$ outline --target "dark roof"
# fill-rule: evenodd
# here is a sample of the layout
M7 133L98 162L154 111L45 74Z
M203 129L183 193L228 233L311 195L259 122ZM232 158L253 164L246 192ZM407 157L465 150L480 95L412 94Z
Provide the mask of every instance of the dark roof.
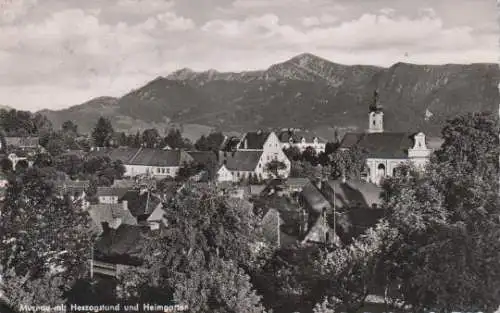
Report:
M309 206L309 208L313 210L315 214L321 214L324 208L328 210L332 208L329 202L317 188L312 182L310 182L304 186L301 192L301 196L304 201L306 201Z
M151 149L143 148L136 154L134 158L128 161L127 164L136 165L160 166L169 167L181 166L183 162L187 162L192 158L183 151L179 150L167 150Z
M98 204L90 205L89 209L89 213L93 221L99 230L102 231L101 226L103 222L107 223L111 225L118 219L120 219L120 224L135 225L137 224L137 222L128 209L123 206L125 204L119 203L117 204Z
M128 208L131 213L134 217L137 217L146 215L150 215L161 202L161 200L156 196L152 194L149 195L149 204L148 201L148 191L142 193L138 190L131 190L126 192L120 200L128 202Z
M270 134L270 132L261 132L257 131L259 132L247 132L243 138L242 137L240 149L246 149L259 150L263 149L264 145ZM246 143L246 148L245 145L245 141Z
M256 168L263 152L261 151L235 151L233 152L227 152L226 155L224 164L229 171L254 171Z
M385 213L383 209L355 208L357 209L350 209L345 212L337 214L336 222L337 224L337 233L340 237L343 243L348 244L352 242L352 240L357 238L361 235L365 233L368 228L373 227L377 224L380 219L383 218ZM330 218L329 223L333 226L333 222Z
M122 224L115 230L111 229L106 231L97 241L95 245L95 259L109 262L113 260L115 264L125 264L136 263L140 257L142 248L145 241L147 241L147 236L150 232L149 227Z
M136 186L136 182L135 180L127 179L120 179L122 180L115 179L112 186L110 187L121 188L134 188L135 184Z
M366 208L370 208L374 205L380 206L382 202L380 196L383 190L374 184L359 180L349 180L345 182L338 180L330 180L323 183L329 186L331 191L335 190L335 205L337 209L359 207ZM331 198L327 196L333 206L333 197Z
M119 148L105 148L92 151L88 156L107 156L113 160L120 160L127 165L143 165L147 166L170 167L180 166L184 162L191 160L191 157L181 150L166 150L146 148L125 148L121 147Z
M367 154L367 158L382 158L386 159L393 158L407 158L408 154L408 149L413 146L413 135L406 133L381 132L383 133L347 133L344 137L339 147L348 149L356 146L364 150Z
M217 154L216 152L212 151L188 151L187 153L192 157L193 161L203 164L212 164L216 163L218 159Z
M115 196L119 198L123 197L131 188L109 187L98 187L97 190L97 195L98 197L109 196Z

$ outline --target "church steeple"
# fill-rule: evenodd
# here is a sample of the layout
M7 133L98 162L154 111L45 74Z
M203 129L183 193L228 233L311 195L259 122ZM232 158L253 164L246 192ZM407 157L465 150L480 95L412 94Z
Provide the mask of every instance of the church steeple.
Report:
M373 100L369 107L369 125L368 132L371 133L378 133L383 132L383 112L382 107L379 103L378 98L378 90L375 90L374 93Z

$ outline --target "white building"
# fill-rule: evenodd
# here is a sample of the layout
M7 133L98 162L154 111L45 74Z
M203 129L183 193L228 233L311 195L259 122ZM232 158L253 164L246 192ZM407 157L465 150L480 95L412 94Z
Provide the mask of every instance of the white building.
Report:
M376 106L371 106L369 114L369 129L364 133L347 133L344 137L340 145L340 149L348 149L356 146L362 149L367 153L366 166L367 164L366 176L366 180L379 185L385 177L390 177L396 175L396 168L400 165L409 162L413 163L418 168L423 169L428 162L433 151L427 147L425 134L422 132L412 134L408 133L388 132L384 132L383 119L383 113L381 108Z
M152 176L156 178L176 177L180 168L184 163L188 163L192 161L192 158L185 152L181 150L166 150L146 148L119 148L109 149L105 148L92 151L89 156L108 156L112 161L121 160L125 167L125 177L133 177L145 175Z
M306 148L310 147L315 150L317 154L325 152L326 146L327 141L311 132L293 129L289 129L283 131L279 133L279 138L283 149L287 149L291 147L297 147L302 153Z
M282 145L276 133L270 132L256 131L258 132L249 132L244 135L236 146L236 151L240 153L238 157L243 159L250 158L255 166L255 174L260 175L265 179L270 178L270 173L265 170L268 164L273 161L281 162L285 164L285 168L279 171L279 175L282 177L288 177L290 173L291 163L285 154L282 149ZM237 169L232 170L228 167L229 171L237 171Z

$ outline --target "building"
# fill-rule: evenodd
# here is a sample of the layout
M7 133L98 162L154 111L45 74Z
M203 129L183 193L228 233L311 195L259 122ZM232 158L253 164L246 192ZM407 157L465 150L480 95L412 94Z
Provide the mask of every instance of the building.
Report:
M362 149L366 154L366 171L364 177L365 180L380 185L384 178L395 176L397 167L406 163L412 163L418 168L423 169L428 162L430 158L432 151L427 145L425 133L421 132L414 133L390 132L384 132L383 114L384 115L382 108L378 105L375 93L375 103L370 106L369 115L369 126L367 131L363 133L347 133L341 142L339 149L350 149L356 147Z
M102 224L106 223L110 229L118 229L122 225L137 225L137 221L134 217L129 210L127 201L123 201L122 203L116 203L94 204L90 205L88 212L93 222L94 227L94 231L99 234L102 234L104 231Z
M287 149L291 147L296 147L302 152L309 147L313 149L317 154L325 152L326 146L327 141L311 132L294 129L291 128L286 130L281 131L278 135L283 149Z
M241 159L245 159L253 160L250 165L255 165L255 172L258 176L262 175L263 180L264 179L272 178L272 174L266 170L267 166L270 162L276 161L281 162L285 165L284 169L279 170L278 174L282 177L288 177L290 173L291 164L282 149L282 146L280 141L275 132L266 132L258 130L260 131L246 133L239 141L236 145L234 150L230 152L226 151L222 152L222 162L234 163ZM231 166L226 166L231 172L239 172L238 168L233 169L232 171ZM229 161L230 158L235 158L235 161ZM239 180L237 176L235 180Z
M119 160L123 162L126 170L124 176L127 177L134 177L144 175L152 176L158 178L176 177L181 166L192 161L192 158L185 152L181 150L165 150L146 148L125 148L122 147L118 148L99 148L90 152L88 156L106 156L114 161Z
M120 187L116 187L110 186L112 187L98 187L97 190L97 195L99 203L104 204L115 204L119 202L119 199L123 197L128 191L132 189L133 188Z

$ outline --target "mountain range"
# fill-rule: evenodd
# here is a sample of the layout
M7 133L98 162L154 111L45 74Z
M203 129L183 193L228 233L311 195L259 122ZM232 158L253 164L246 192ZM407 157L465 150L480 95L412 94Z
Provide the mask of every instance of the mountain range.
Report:
M422 131L431 136L438 136L445 121L460 113L476 111L496 111L500 98L498 90L500 71L497 64L478 63L472 64L420 65L404 63L397 63L387 68L364 65L341 65L311 54L305 53L278 64L273 65L265 70L236 72L220 72L213 70L198 72L185 68L163 77L159 77L119 98L99 97L82 104L58 111L41 110L57 127L67 120L78 122L81 131L87 132L92 128L100 115L110 117L115 129L131 132L141 129L155 127L162 131L169 127L180 127L189 138L194 139L213 129L240 132L258 129L298 127L317 131L324 137L333 138L333 129L362 131L368 127L368 109L374 100L374 91L378 90L378 104L384 108L384 122L386 131Z

